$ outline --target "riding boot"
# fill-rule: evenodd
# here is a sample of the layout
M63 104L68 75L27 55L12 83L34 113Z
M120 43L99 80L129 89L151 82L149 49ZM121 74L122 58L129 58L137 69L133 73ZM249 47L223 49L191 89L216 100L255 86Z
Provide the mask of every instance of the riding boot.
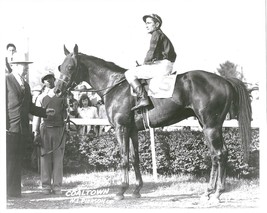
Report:
M147 93L144 88L141 84L138 79L135 79L134 81L130 83L131 86L137 94L137 105L131 109L132 111L140 108L148 106L150 104L149 101L147 94Z

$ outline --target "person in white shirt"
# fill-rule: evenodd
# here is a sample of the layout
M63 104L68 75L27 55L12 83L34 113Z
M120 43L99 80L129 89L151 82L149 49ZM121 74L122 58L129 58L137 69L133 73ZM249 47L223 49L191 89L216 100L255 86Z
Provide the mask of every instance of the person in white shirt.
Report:
M79 106L78 110L79 118L81 118L94 119L99 117L98 115L97 108L93 106L92 106L91 102L89 98L86 94L83 94L80 98L79 102ZM97 130L96 130L95 126L87 125L88 126L83 126L80 130L80 134L84 134L83 135L87 134L91 131L92 132L93 130L94 134L97 134Z
M67 115L67 103L65 97L57 97L54 92L55 82L55 78L54 73L50 72L45 72L42 76L41 80L45 87L43 93L39 95L36 101L36 105L46 108L47 107L53 106L56 112L54 116L48 116L47 118L41 119L35 116L33 118L32 128L34 133L35 139L41 138L41 151L42 155L40 160L41 170L41 175L42 193L47 195L52 194L60 195L62 193L63 171L63 161L66 141L65 126L64 120L66 119Z

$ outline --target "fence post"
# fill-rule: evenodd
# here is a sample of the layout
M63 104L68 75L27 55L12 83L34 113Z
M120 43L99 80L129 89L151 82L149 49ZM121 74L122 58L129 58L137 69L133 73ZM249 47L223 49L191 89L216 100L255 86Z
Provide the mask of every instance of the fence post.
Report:
M149 128L150 132L151 148L152 156L152 160L153 174L153 178L156 183L158 179L157 178L157 169L156 158L155 143L154 132L154 128Z

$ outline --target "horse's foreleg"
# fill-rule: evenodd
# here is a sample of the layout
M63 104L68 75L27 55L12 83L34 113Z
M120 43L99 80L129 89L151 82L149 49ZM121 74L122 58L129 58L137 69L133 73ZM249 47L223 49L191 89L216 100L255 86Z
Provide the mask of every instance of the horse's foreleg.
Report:
M140 198L141 196L140 191L143 185L143 182L140 170L139 163L139 155L138 138L138 132L136 130L132 130L131 135L131 137L133 148L132 152L131 150L133 161L133 166L135 171L136 181L136 186L134 191L132 195L132 196L136 198Z
M121 187L115 198L116 200L120 200L124 199L124 194L127 189L128 189L129 185L129 133L127 128L125 127L119 126L121 127L116 128L116 137L120 146L121 163L120 167L121 165L122 176Z
M209 144L211 155L212 163L212 167L210 176L210 180L208 186L205 196L209 198L210 194L215 192L215 197L218 201L220 196L225 189L226 169L227 155L227 151L226 147L223 142L222 131L220 128L206 128L203 130L206 138Z

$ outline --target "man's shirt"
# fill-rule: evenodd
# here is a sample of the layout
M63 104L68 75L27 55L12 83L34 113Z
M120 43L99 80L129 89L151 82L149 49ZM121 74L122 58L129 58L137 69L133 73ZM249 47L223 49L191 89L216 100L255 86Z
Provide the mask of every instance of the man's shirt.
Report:
M166 59L172 62L175 62L176 58L176 54L173 46L171 42L167 36L159 29L153 32L152 35L150 42L150 47L145 58L144 63L145 64L149 64L155 61L162 60Z
M65 98L60 98L56 96L55 97L54 89L45 88L45 90L38 96L36 101L36 105L45 108L53 108L55 111L55 115L49 115L45 118L41 119L39 117L35 117L34 116L32 125L33 131L37 131L38 133L40 126L40 124L44 124L47 126L64 126L64 119L66 118L67 114L66 110L67 106L67 104Z

